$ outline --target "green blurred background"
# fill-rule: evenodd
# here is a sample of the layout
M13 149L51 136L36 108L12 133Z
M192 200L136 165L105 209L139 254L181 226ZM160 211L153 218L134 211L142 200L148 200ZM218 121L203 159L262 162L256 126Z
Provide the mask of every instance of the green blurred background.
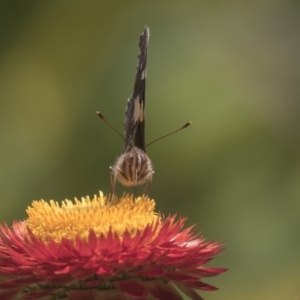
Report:
M226 250L209 265L230 268L228 273L205 281L221 288L217 293L202 292L205 299L241 300L294 299L300 294L300 200L300 87L300 1L225 1L0 1L0 165L1 186L0 219L9 223L14 220L26 218L25 210L33 199L64 199L96 194L100 190L109 193L109 167L122 151L123 141L96 116L96 110L101 110L109 121L122 132L126 101L132 91L138 50L138 39L145 25L149 25L151 33L148 62L146 125L148 142L183 125L187 121L194 122L190 128L149 147L148 152L154 164L155 172L151 195L157 202L157 209L165 214L176 213L181 216L188 216L188 225L198 224L197 230L209 239L225 241ZM119 194L125 189L118 186Z

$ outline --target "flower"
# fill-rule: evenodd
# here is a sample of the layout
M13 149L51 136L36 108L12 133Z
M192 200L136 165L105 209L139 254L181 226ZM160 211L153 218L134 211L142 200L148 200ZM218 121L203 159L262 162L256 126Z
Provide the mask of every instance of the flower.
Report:
M0 224L0 300L35 299L64 299L77 300L108 299L162 299L175 300L182 299L177 289L193 299L202 299L195 290L211 291L217 288L202 282L202 278L221 274L227 269L221 268L214 268L203 266L223 249L222 243L214 242L206 242L203 238L193 235L191 227L183 229L186 219L173 216L164 217L154 212L155 202L144 195L134 200L132 195L125 194L119 199L113 199L117 203L113 205L108 204L108 198L101 193L92 199L88 197L73 201L66 200L59 204L53 201L34 201L27 211L28 217L25 221L14 222L11 228L4 224Z

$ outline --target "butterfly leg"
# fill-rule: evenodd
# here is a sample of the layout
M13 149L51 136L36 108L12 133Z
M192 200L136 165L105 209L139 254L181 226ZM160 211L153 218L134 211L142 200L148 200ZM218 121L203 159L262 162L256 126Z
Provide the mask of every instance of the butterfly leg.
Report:
M110 180L111 188L110 201L110 205L112 204L114 197L115 188L116 184L116 176L115 171L114 173L112 167L110 167Z
M135 173L134 187L134 191L133 194L134 192L133 199L137 198L136 197L137 193L137 175L138 171L136 168Z
M152 178L150 178L147 182L143 192L145 194L143 195L148 195L150 191L150 189L152 182Z

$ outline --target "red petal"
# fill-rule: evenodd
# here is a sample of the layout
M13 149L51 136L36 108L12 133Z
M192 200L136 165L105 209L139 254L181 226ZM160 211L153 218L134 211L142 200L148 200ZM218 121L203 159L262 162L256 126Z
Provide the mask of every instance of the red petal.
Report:
M143 284L152 295L159 300L183 300L182 296L169 284L166 284L161 281L157 280L150 280L148 281L144 281Z
M223 268L215 268L202 266L198 268L184 268L181 270L182 272L187 274L199 276L203 277L207 277L216 276L222 273L227 271L229 269Z
M171 280L178 281L193 281L197 280L197 277L188 275L181 272L170 272L165 274L165 277Z
M11 290L1 291L0 292L0 299L3 300L15 300L20 299L20 294L19 296L20 289L9 289Z
M97 298L97 291L95 290L72 290L67 293L68 295L68 300L88 300L86 299L92 300L96 300ZM106 299L105 297L102 299Z
M177 282L175 282L176 286L186 295L193 300L204 300L196 291L191 288L181 284Z
M135 299L143 299L147 296L148 292L147 291L140 280L136 279L125 279L127 280L122 280L113 282L113 283L118 289L131 297Z
M136 271L134 273L140 276L157 277L162 276L166 273L165 272L162 268L155 267L149 268L143 268L142 270Z
M206 291L214 291L219 289L211 285L204 283L200 281L185 281L183 284L192 288L196 289L200 289Z

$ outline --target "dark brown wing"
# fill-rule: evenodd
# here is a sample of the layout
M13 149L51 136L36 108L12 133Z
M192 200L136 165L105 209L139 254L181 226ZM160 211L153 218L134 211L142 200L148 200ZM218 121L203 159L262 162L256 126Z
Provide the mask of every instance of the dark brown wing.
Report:
M134 86L134 90L132 94L128 100L125 115L125 120L124 124L125 132L125 152L129 151L133 146L133 142L136 147L145 151L145 119L144 115L145 103L145 88L146 84L147 64L147 51L150 33L148 27L146 27L140 37L139 45L140 51L138 57L138 63L136 69L136 74Z

